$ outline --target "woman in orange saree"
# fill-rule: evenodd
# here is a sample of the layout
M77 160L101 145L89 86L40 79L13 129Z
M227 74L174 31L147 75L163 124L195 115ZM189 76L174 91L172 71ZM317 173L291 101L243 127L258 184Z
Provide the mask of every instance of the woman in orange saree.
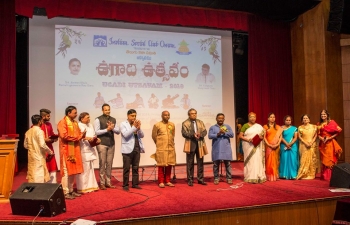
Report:
M279 164L280 144L282 136L282 134L281 136L283 130L280 126L275 123L275 114L271 112L268 116L268 123L263 127L266 132L265 133L264 142L265 140L265 162L266 174L267 180L272 181L276 181L279 176L278 170L279 168Z
M330 115L327 110L322 110L320 114L320 122L317 124L318 128L319 146L321 162L322 162L321 179L325 180L330 181L333 166L336 164L342 152L342 149L337 142L335 138L342 130L335 121L330 119Z

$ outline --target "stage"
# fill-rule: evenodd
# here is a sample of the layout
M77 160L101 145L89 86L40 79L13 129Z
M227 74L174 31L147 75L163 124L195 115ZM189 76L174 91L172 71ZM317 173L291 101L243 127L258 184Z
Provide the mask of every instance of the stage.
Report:
M130 188L129 192L123 191L121 186L122 170L117 168L113 170L113 184L118 187L114 189L109 189L86 194L74 200L66 200L67 212L53 217L39 217L35 220L35 224L55 224L75 221L79 218L88 220L97 221L101 224L187 224L323 224L331 224L334 216L337 200L350 197L350 193L330 193L328 182L322 181L318 178L314 180L279 180L275 182L266 182L262 184L253 184L243 183L243 162L232 162L233 174L233 185L226 184L224 176L218 186L213 184L212 164L205 164L205 175L207 186L200 185L195 182L193 187L188 186L185 179L185 165L176 166L176 179L174 183L176 187L159 188L155 180L154 167L147 167L140 171L140 175L143 171L143 182L139 185L144 189L138 190ZM0 204L0 224L26 224L33 222L34 216L26 216L12 215L10 203ZM14 178L13 192L25 181L26 170L22 169Z

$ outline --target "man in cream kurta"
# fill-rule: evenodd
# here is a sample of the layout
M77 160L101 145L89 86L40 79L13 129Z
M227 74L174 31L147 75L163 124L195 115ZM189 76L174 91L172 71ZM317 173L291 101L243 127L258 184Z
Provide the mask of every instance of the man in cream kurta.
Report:
M156 153L150 156L156 160L158 168L158 177L159 187L164 188L166 184L167 186L174 187L174 186L170 181L170 177L172 166L176 165L175 142L174 144L175 130L175 125L171 122L169 122L170 117L170 113L167 111L163 111L161 116L163 120L157 123L153 126L152 134L152 138L156 145ZM165 174L165 179L164 177Z
M44 183L50 180L49 173L46 164L46 152L50 155L55 154L51 150L46 144L44 138L44 134L40 127L43 123L40 115L33 115L31 118L33 126L27 131L25 135L24 146L28 151L28 165L27 178L29 183Z

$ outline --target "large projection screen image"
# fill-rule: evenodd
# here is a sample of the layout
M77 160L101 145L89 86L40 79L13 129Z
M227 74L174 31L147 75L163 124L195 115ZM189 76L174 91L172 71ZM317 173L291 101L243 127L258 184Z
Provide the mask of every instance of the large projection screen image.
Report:
M151 156L155 151L155 145L151 137L153 125L161 120L161 113L165 110L170 112L170 121L175 124L175 136L176 158L178 164L186 163L186 155L183 151L184 139L181 134L181 125L188 117L187 113L190 108L195 108L198 113L198 119L203 121L208 132L210 127L216 123L216 113L224 113L226 117L225 123L229 124L235 132L232 44L231 31L137 24L107 21L59 18L49 19L36 16L30 20L29 35L29 115L38 114L41 108L46 108L52 110L51 121L56 133L59 120L63 119L65 108L71 105L77 107L78 115L83 112L89 112L92 125L96 118L102 114L101 106L105 103L109 104L111 108L111 116L115 118L118 125L127 119L127 111L134 108L137 112L137 117L142 123L141 128L145 135L143 142L146 152L141 155L140 167L157 164ZM120 152L121 139L119 135L115 135L116 143L113 167L122 167L122 156ZM211 141L206 136L205 141L210 153L204 157L206 163L211 161ZM234 159L236 150L235 136L231 141ZM59 164L59 148L55 142L56 159ZM98 160L93 163L98 168Z

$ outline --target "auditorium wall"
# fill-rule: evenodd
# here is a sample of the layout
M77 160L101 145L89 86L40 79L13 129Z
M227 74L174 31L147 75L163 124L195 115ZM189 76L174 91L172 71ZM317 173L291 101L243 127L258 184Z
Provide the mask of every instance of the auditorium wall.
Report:
M342 74L343 96L344 118L344 137L345 159L346 162L350 162L350 35L341 35L340 43L341 47L342 70Z
M345 153L341 157L340 161L344 161L346 156L348 162L350 155L350 115L345 114L349 114L350 104L348 104L347 110L344 106L345 101L343 93L342 68L342 62L340 42L340 34L329 32L327 30L327 26L329 14L330 0L324 0L319 5L298 17L298 19L291 23L291 34L293 77L293 96L295 123L297 125L301 124L300 117L306 113L310 115L312 124L316 124L319 121L321 109L327 109L330 113L332 118L344 129L337 139L339 143L343 148ZM348 137L346 146L344 143L344 137ZM348 76L348 81L350 81L350 76ZM350 98L347 94L349 103ZM350 63L350 54L349 59L348 63ZM344 120L348 117L348 121Z

